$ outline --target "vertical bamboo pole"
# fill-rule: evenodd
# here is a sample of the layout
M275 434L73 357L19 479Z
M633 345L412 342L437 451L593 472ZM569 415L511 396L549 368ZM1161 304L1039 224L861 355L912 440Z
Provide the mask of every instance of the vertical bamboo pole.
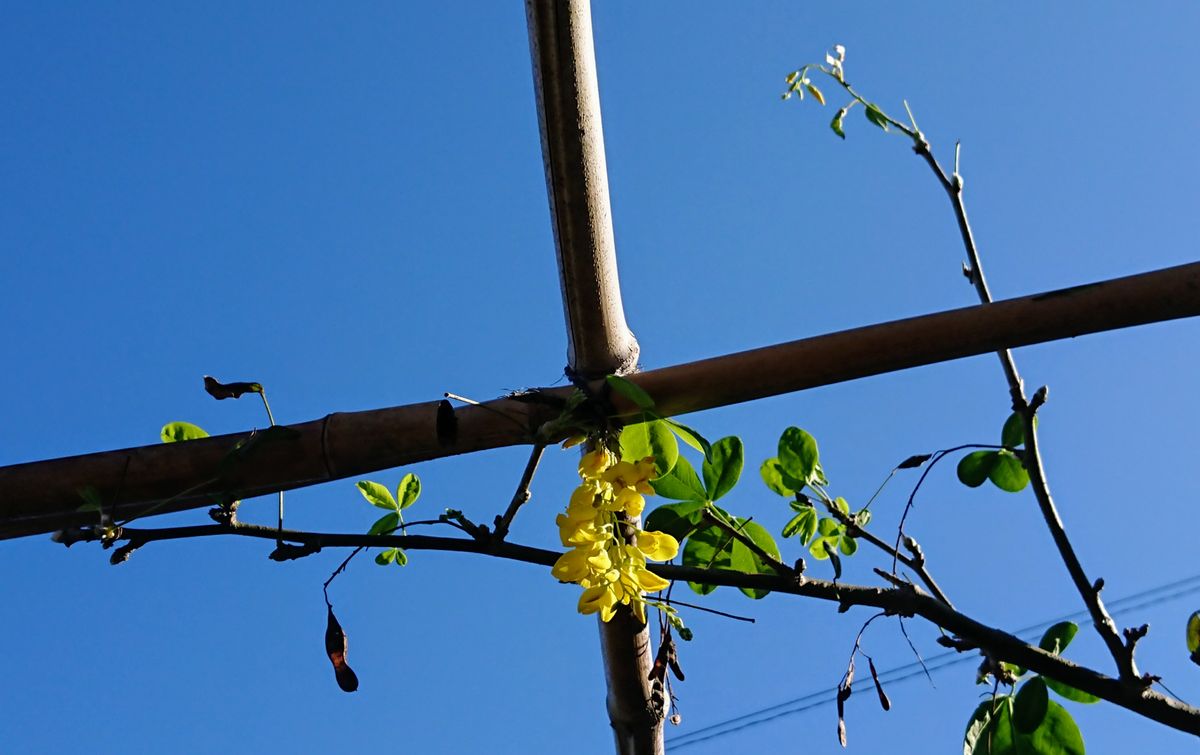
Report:
M628 373L636 368L639 346L626 324L620 294L606 168L590 10L588 0L527 0L526 6L541 137L568 336L568 375L589 379L612 373ZM652 701L648 676L652 663L648 629L625 608L609 622L598 625L607 685L607 707L618 755L658 755L663 752L663 710Z

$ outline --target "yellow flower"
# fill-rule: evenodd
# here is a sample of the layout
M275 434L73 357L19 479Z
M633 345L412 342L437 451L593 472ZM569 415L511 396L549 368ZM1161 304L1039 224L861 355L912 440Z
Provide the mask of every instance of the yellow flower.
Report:
M636 582L641 589L647 592L657 592L665 589L670 585L669 581L655 574L644 568L638 567L634 569L633 575Z
M561 582L577 582L588 575L589 569L588 559L589 553L586 548L575 548L560 556L552 568L552 575Z
M571 519L567 514L560 514L555 517L559 528L560 540L564 546L570 546L603 541L610 537L603 527L597 527L594 520L590 519L580 520Z
M578 611L583 615L599 612L603 621L608 622L615 613L617 602L615 594L606 586L594 586L584 590L580 597L578 604Z
M622 510L631 518L636 518L642 513L645 503L643 496L632 488L624 488L616 494L614 502L616 509Z
M637 548L647 559L657 561L669 561L677 555L679 547L678 541L672 536L665 533L653 531L639 531L636 536L635 543Z
M579 466L579 472L582 478L595 478L601 475L612 463L613 459L611 453L602 447L589 452L582 457Z

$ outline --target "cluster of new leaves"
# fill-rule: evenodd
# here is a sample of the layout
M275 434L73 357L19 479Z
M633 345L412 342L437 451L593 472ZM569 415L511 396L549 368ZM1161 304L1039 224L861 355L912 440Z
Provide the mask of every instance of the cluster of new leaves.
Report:
M388 512L378 519L368 531L367 535L387 535L404 528L403 510L415 503L421 493L421 482L417 475L408 472L401 479L397 486L395 497L383 484L371 481L359 481L356 486L364 498L372 505ZM392 563L402 567L407 564L407 556L402 549L394 547L383 550L375 556L375 562L383 567Z
M845 139L844 118L854 106L861 105L868 121L886 132L893 126L911 136L918 132L914 122L908 127L890 117L876 104L868 101L859 95L846 81L844 67L846 51L843 45L835 45L833 51L826 54L824 64L809 64L789 73L786 78L788 87L781 96L784 101L794 97L798 100L803 100L806 92L822 105L826 105L826 99L823 93L810 79L809 72L815 70L833 79L851 98L846 105L839 109L830 123L830 127L840 138Z
M731 514L715 503L729 493L738 482L744 465L744 447L740 438L730 435L711 444L693 429L653 414L653 400L635 385L618 377L609 377L612 388L639 406L643 413L642 422L625 426L620 435L621 455L625 459L655 458L658 477L650 481L655 493L674 502L659 506L645 518L645 529L669 534L682 544L681 562L686 566L735 570L750 573L775 574L775 570L730 530L740 533L778 561L779 549L770 533L761 524ZM699 475L687 456L680 453L677 438L703 455ZM691 589L700 594L710 594L717 587L689 582ZM740 588L743 593L755 600L764 597L769 591Z
M1012 413L1004 424L1001 433L1001 449L975 451L962 458L957 467L957 476L964 485L976 488L989 479L996 487L1008 492L1019 492L1029 484L1029 477L1023 461L1025 438L1024 420L1020 414Z
M779 495L791 499L789 505L794 514L782 531L783 538L798 537L815 559L832 561L836 577L841 577L840 555L851 556L857 551L857 541L851 533L853 528L865 526L870 521L870 512L865 509L851 515L848 502L842 497L833 497L824 489L828 482L820 463L817 440L801 428L789 427L780 436L777 456L764 461L760 468L760 475L768 488ZM821 516L814 504L814 497L822 504L830 516Z
M1014 694L992 696L977 707L970 720L964 739L964 755L1023 755L1027 753L1054 753L1058 755L1084 755L1084 744L1079 729L1067 709L1050 697L1048 691L1052 690L1064 699L1080 703L1096 703L1099 698L1042 675L1036 675L1023 682ZM1072 622L1061 622L1049 628L1038 643L1042 650L1059 655L1073 639L1079 627ZM1002 674L1010 678L1014 687L1027 671L1009 664L1002 664ZM980 683L988 676L981 674Z

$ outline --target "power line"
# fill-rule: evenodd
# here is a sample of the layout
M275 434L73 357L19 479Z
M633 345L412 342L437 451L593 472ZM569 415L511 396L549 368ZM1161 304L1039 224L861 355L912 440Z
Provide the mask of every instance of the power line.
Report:
M674 750L722 737L787 716L794 715L834 702L837 693L829 689L822 689L673 737L666 741ZM1117 615L1172 601L1200 591L1200 573L1185 578L1134 593L1106 604L1112 614ZM879 674L880 682L894 685L922 675L928 670L931 674L946 668L975 660L975 656L950 650L931 657L923 665L918 661L887 669ZM1039 634L1058 622L1090 618L1086 609L1028 626L1016 632L1017 637Z

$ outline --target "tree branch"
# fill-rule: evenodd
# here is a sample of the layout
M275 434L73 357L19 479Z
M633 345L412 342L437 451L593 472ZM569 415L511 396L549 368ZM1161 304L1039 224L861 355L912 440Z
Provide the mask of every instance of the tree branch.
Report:
M513 520L520 507L530 500L531 496L530 486L544 452L545 444L539 441L534 446L512 499L506 511L495 518L493 537L500 542L507 536Z
M647 568L666 579L719 586L765 590L836 603L841 611L853 606L870 606L900 616L920 616L964 639L969 645L980 648L992 658L1016 664L1092 694L1172 728L1200 736L1200 710L1138 684L1128 684L1045 651L999 629L987 626L956 610L911 583L892 588L854 585L812 578L796 579L794 575L751 574L721 569L712 569L651 563ZM287 542L300 543L318 549L325 547L397 547L407 550L431 550L481 554L549 567L562 555L555 551L484 538L474 539L413 535L379 535L320 533L285 530L282 535ZM124 529L116 538L142 544L162 540L231 535L274 540L280 535L277 528L239 523L231 527L219 524L157 529ZM64 541L97 540L101 534L84 529Z
M1044 520L1062 560L1093 621L1093 625L1112 656L1122 679L1148 686L1152 681L1149 677L1141 679L1134 661L1134 646L1137 642L1123 642L1115 624L1100 598L1101 581L1094 583L1089 580L1075 552L1053 500L1046 477L1036 435L1035 413L1046 398L1046 388L1040 389L1032 404L1026 399L1023 383L1010 349L1004 348L997 351L1010 393L1013 409L1022 416L1026 442L1023 462L1030 476L1030 483ZM951 202L969 262L964 269L982 304L990 305L992 300L963 199L963 181L957 169L949 178L932 154L929 143L920 132L910 133L914 141L914 151L931 167Z

